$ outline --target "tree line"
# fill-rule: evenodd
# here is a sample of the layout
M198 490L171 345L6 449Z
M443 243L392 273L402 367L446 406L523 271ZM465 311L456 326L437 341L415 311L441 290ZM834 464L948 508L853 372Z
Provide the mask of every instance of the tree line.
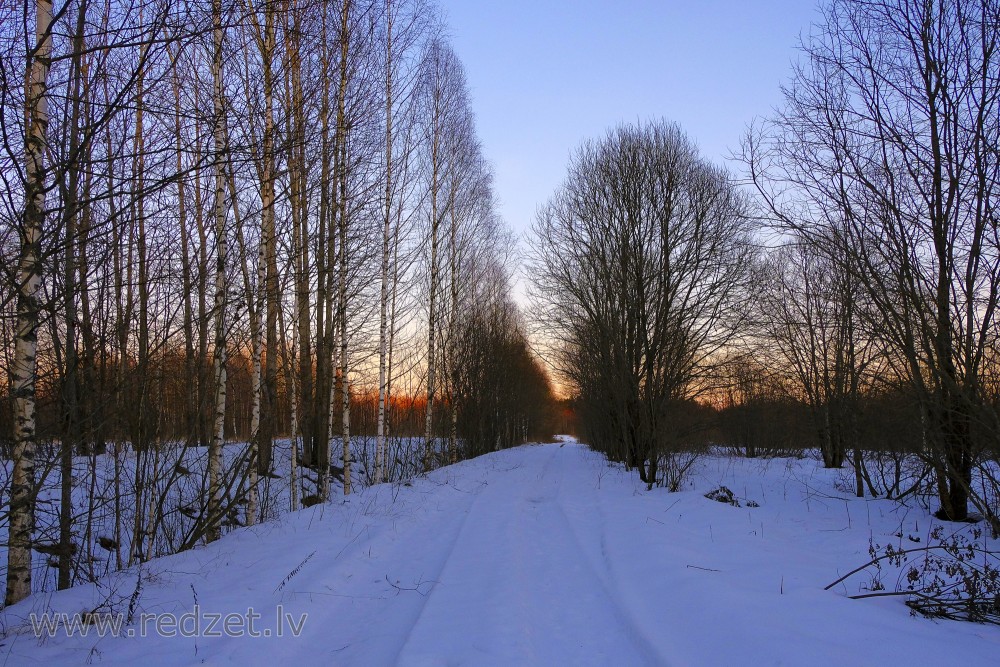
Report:
M430 0L155 0L151 2L14 0L0 4L0 73L2 84L0 349L4 384L0 391L0 441L5 459L3 521L7 532L6 605L21 600L54 576L59 589L159 555L217 539L225 530L329 499L336 483L348 495L356 485L396 480L452 461L547 435L554 401L512 294L515 241L498 216L490 166L477 138L463 66L448 41L442 14Z
M956 521L985 517L994 534L1000 533L1000 323L996 317L1000 295L1000 55L1000 4L994 0L827 0L818 24L802 39L801 55L775 114L750 126L737 156L744 178L709 164L677 126L661 121L620 126L572 154L567 179L535 220L532 265L536 318L562 379L573 392L583 435L596 447L633 468L646 484L677 488L698 447L726 444L749 456L817 448L827 468L851 464L855 494L932 497L938 518Z

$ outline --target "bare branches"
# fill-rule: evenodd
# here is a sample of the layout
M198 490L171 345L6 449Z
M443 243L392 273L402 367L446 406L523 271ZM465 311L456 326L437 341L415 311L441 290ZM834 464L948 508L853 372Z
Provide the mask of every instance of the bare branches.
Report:
M755 255L745 204L725 173L703 161L677 126L661 122L637 127L625 126L612 130L604 140L586 143L572 158L566 183L540 213L534 229L536 248L530 264L545 332L558 344L559 369L577 392L589 442L637 468L644 482L656 484L659 453L673 450L684 435L678 427L687 402L705 388L717 357L740 329L750 291Z
M775 119L750 131L743 154L770 218L824 255L857 286L856 306L859 341L875 340L884 345L882 378L904 391L919 407L926 457L937 477L942 518L965 519L970 503L1000 527L985 499L971 490L972 470L982 455L994 449L998 426L994 396L985 392L987 378L995 375L991 350L995 344L1000 283L1000 241L996 229L997 194L1000 183L1000 100L996 92L1000 76L996 28L1000 5L992 0L957 3L928 3L917 0L835 0L826 6L822 28L802 45L806 58L785 91L786 105Z
M450 460L517 442L542 431L548 388L529 355L506 275L509 237L497 215L490 171L477 141L462 69L434 5L423 0L145 2L38 2L16 10L4 4L0 48L0 180L0 370L9 380L0 397L18 408L0 412L2 453L15 459L11 578L30 575L32 539L56 542L48 521L59 522L59 587L97 575L102 549L114 568L219 538L228 530L327 499L333 490L412 475L426 444L448 435ZM492 345L513 368L492 368L489 429L471 412L486 402L463 365L484 364ZM43 514L44 526L32 526L36 493L58 478L60 514ZM527 406L513 395L523 376L538 406ZM330 465L334 434L342 445L342 465ZM58 468L49 443L56 441L62 451ZM40 447L37 470L32 469L32 446ZM23 34L29 23L43 39Z

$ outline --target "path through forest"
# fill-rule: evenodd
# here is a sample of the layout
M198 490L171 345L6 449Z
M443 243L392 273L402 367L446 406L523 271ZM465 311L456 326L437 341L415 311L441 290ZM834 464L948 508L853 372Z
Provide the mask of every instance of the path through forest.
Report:
M988 664L1000 651L1000 628L911 617L900 599L852 601L844 596L854 590L823 590L824 585L867 558L868 539L888 540L901 524L929 531L931 524L919 510L901 514L892 502L851 499L837 490L838 476L810 459L745 460L721 456L703 458L686 492L646 491L635 476L578 443L568 442L515 448L451 466L403 485L379 485L338 501L231 534L214 545L151 562L107 580L52 595L37 595L3 613L5 664L208 664L469 665L934 664ZM40 641L31 636L28 612L124 611L135 596L137 615L149 614L145 637L55 637ZM205 636L210 614L248 613L257 614L252 636ZM156 634L155 621L182 616L201 623L199 637ZM761 507L733 507L706 499L703 494L722 483Z

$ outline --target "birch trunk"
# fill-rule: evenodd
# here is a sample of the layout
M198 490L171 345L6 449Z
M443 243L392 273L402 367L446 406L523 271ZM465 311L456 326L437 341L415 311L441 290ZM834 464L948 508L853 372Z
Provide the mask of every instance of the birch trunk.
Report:
M289 171L289 200L292 223L292 252L291 264L294 275L295 305L292 324L293 343L290 354L291 358L286 370L290 392L289 400L291 405L290 499L291 512L298 509L299 500L298 485L298 434L301 429L304 457L309 460L308 450L311 431L308 410L311 402L313 373L310 348L310 330L308 240L308 217L306 209L306 173L304 149L304 115L301 76L301 63L299 51L300 17L296 1L292 1L285 4L285 29L287 47L285 51L285 95L291 112L286 115L286 135L292 139L288 155ZM288 24L289 12L292 18L292 26ZM283 352L290 348L287 344L282 347ZM297 336L298 349L294 346Z
M270 2L264 4L264 31L260 40L264 99L263 168L261 182L261 233L263 280L257 289L263 289L266 296L266 352L262 395L263 405L257 449L256 467L259 474L271 473L273 440L276 428L277 408L277 365L278 349L277 326L279 299L276 253L275 198L275 136L273 62L275 46L275 19L276 3Z
M386 47L386 89L385 165L386 165L381 271L379 349L379 387L375 463L375 483L385 482L385 415L387 395L388 316L389 286L389 259L390 255L393 165L392 161L393 87L393 70L392 31L393 27L392 0L386 0L386 18L387 24Z
M450 265L450 284L451 312L449 321L448 348L448 362L450 369L449 389L450 419L449 450L449 461L453 464L458 461L457 438L458 416L455 393L454 380L456 370L454 365L457 347L458 289L458 248L457 219L454 200L455 196L455 186L453 183L450 205L450 240L451 246L449 259Z
M298 446L299 414L297 381L295 373L295 348L288 345L284 320L283 311L279 310L279 326L282 333L282 340L281 351L283 371L288 379L286 383L286 396L290 406L290 455L289 478L290 510L295 512L298 508L298 491L297 484L298 470ZM296 261L294 248L289 262L292 266ZM294 320L296 316L293 312L292 332L296 330L297 324Z
M250 313L250 335L252 339L250 346L253 357L253 366L250 382L253 395L250 411L250 450L247 460L247 525L251 526L257 522L257 508L259 501L258 489L257 460L260 455L261 381L260 356L262 352L260 318L260 303L259 300ZM264 271L263 265L258 265L257 276L257 289L260 290ZM247 284L247 304L253 298L250 292L251 286ZM235 190L232 196L235 203L236 197ZM242 228L237 223L237 229Z
M222 63L224 35L221 0L213 0L212 7L214 51L212 63L214 114L213 122L214 142L214 211L217 252L215 278L215 292L213 312L215 317L214 371L215 377L215 410L214 425L208 459L209 494L207 506L206 540L210 542L219 538L222 500L221 496L222 448L224 440L227 371L226 366L226 332L225 328L226 286L225 192L224 159L227 153L224 123L224 108L222 74Z
M340 35L341 51L337 122L340 156L338 174L339 200L339 292L338 305L340 332L340 370L342 401L342 447L344 494L348 496L351 492L350 406L349 355L347 300L348 265L347 146L346 100L348 80L348 65L350 34L349 21L351 1L344 0L341 13L341 28Z
M34 523L35 490L34 465L36 439L35 396L37 333L40 306L38 296L41 288L40 241L45 213L45 176L44 157L46 150L48 121L47 104L47 83L52 47L51 29L52 19L52 0L36 0L36 31L33 57L29 61L26 107L27 126L25 136L25 206L18 277L19 288L17 309L18 313L17 333L12 371L12 390L15 422L14 461L11 483L10 517L5 605L15 604L31 594L31 546Z
M248 490L246 514L246 525L253 525L257 520L259 500L259 472L258 461L260 456L262 405L262 370L261 366L262 340L261 321L262 305L259 299L249 315L251 319L252 355L252 399L251 432L248 457ZM262 290L264 274L264 265L258 263L257 290ZM252 288L248 285L248 304L252 297L250 292ZM235 202L235 191L233 197Z
M436 316L436 300L438 288L438 234L440 221L438 207L440 162L441 103L439 90L434 90L432 117L432 135L431 158L432 162L431 185L431 238L427 360L427 385L425 427L425 447L423 465L424 472L430 472L434 451L433 428L433 410L436 387ZM434 67L438 70L438 62ZM441 82L435 81L436 86Z
M247 467L247 496L246 525L252 525L257 521L259 502L259 480L256 463L260 433L261 415L262 372L261 365L262 344L261 315L263 308L263 294L261 288L263 282L264 264L258 260L256 292L251 282L247 262L248 254L243 232L243 220L240 214L234 170L227 158L227 174L234 219L242 275L251 331L252 366L251 375L251 428Z

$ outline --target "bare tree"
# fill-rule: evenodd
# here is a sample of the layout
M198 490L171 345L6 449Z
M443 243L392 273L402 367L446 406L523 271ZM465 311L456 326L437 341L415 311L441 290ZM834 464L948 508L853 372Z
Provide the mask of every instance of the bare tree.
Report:
M460 63L452 50L439 38L430 42L424 57L421 87L425 106L426 148L428 152L427 172L429 203L429 221L427 357L424 471L431 470L435 448L434 423L434 408L438 390L438 342L440 319L438 296L441 286L440 246L441 242L441 226L449 214L448 142L457 139L467 102L464 74Z
M226 291L227 287L226 227L225 162L227 155L223 77L223 52L225 33L221 0L213 0L212 7L213 41L212 71L213 83L214 199L213 203L216 241L215 299L213 310L215 321L214 364L215 384L215 417L208 462L208 474L209 480L207 513L209 524L206 539L211 542L221 535L217 524L221 519L222 497L221 475L222 471L222 448L224 443L227 383Z
M844 252L833 258L823 252L845 249L832 242L818 247L807 238L790 242L771 253L772 271L758 301L759 311L756 317L762 325L761 338L780 368L787 368L808 407L825 467L841 467L848 455L852 453L856 476L856 493L863 498L865 472L857 420L863 380L868 368L881 353L877 336L866 335L861 326L859 292L844 261Z
M34 461L36 444L35 395L37 332L39 321L38 295L41 287L40 242L45 214L46 173L44 163L48 138L47 83L52 45L53 7L51 0L37 0L35 7L35 41L28 58L27 73L28 86L26 104L28 115L25 131L25 182L24 213L21 228L21 255L18 274L18 320L12 380L15 411L14 468L11 482L10 523L9 532L6 605L14 604L31 594L31 550L34 525L35 477Z
M924 414L927 460L935 472L942 519L965 520L970 501L1000 529L995 513L971 488L972 470L991 435L981 382L1000 298L1000 239L995 222L1000 175L1000 59L997 51L1000 4L994 0L943 3L915 0L832 0L825 9L823 26L803 44L805 58L785 92L785 107L773 121L755 129L747 139L744 155L753 178L773 215L784 225L821 244L834 239L848 248L847 263L866 303L860 315L889 346L894 375L901 378Z
M389 268L392 235L391 231L393 195L393 134L395 66L393 49L394 45L393 37L394 17L392 0L386 0L386 33L385 94L385 185L379 310L380 314L379 333L379 387L375 461L376 469L376 480L380 482L385 480L385 469L386 403L388 399L388 365Z
M617 127L602 140L587 142L571 159L567 181L541 211L535 224L531 268L540 321L555 344L561 346L558 367L578 395L584 432L592 445L638 469L641 479L651 487L658 482L659 458L681 446L684 434L674 429L685 402L706 389L715 361L742 323L755 256L745 204L726 173L706 163L676 125L656 121L647 125Z

